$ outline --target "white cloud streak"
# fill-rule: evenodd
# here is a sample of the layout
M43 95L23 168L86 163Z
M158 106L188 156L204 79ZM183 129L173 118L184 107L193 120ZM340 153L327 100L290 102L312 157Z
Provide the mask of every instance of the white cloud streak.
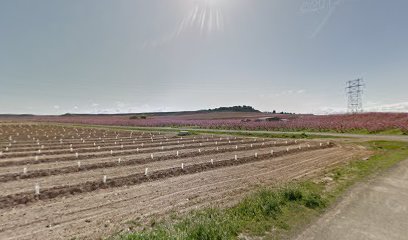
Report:
M385 104L379 105L369 106L365 108L366 111L383 112L408 112L408 102L400 102L398 103Z
M303 0L301 8L301 12L304 14L311 13L316 13L314 14L320 13L324 14L324 16L322 20L316 28L310 37L311 38L315 38L327 24L329 20L332 16L336 9L343 1L344 0Z
M398 102L400 103L380 104L372 104L365 107L364 108L364 112L395 112L408 113L408 102ZM346 108L338 107L323 107L314 112L317 114L339 114L346 113L347 109Z

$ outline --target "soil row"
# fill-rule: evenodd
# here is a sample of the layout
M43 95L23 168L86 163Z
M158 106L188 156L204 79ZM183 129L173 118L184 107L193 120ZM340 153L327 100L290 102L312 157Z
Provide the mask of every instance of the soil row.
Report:
M7 159L7 161L0 161L0 167L17 166L31 164L35 164L53 162L60 162L78 160L107 157L116 157L125 156L133 154L157 153L158 151L167 152L176 150L191 149L231 145L239 146L239 147L243 145L242 142L231 141L231 143L225 142L215 145L212 143L207 145L203 145L199 147L194 145L181 146L177 145L173 147L169 147L165 149L159 149L155 148L145 149L127 150L112 152L105 152L89 154L83 155L85 154L78 155L78 157L74 154L65 155L57 156L58 155L47 157L40 157L34 160L32 159L21 159L17 161L16 159ZM279 143L275 141L271 141L269 142L260 143L256 144L252 144L252 147L262 146L266 147L277 146L288 146L298 143L294 141L292 142L287 141ZM219 151L226 150L224 149L219 149Z
M144 141L136 142L138 141L124 143L122 142L115 142L115 144L106 144L102 145L94 144L96 145L90 144L86 147L80 146L72 146L72 152L69 146L61 145L53 150L42 148L39 145L35 150L31 149L28 151L17 151L10 148L7 152L3 152L0 158L4 158L23 157L39 155L53 155L75 153L89 153L89 152L113 150L115 151L120 150L130 150L139 148L143 147L146 148L151 147L170 146L180 144L209 143L210 144L215 142L222 143L229 142L231 143L241 141L244 139L238 138L230 140L228 139L218 140L196 139L176 139L165 141L157 141L153 142L149 141ZM37 151L40 150L41 152Z
M20 179L33 178L69 173L76 172L87 171L96 169L101 168L108 168L122 166L128 166L160 161L175 159L196 157L197 156L206 156L214 154L225 153L237 151L263 149L273 147L290 146L294 145L290 143L277 143L271 142L262 144L244 146L240 145L237 150L236 145L229 148L218 148L218 150L215 148L208 149L203 148L199 151L187 152L180 152L177 156L177 151L165 152L166 155L162 155L150 157L128 159L125 161L117 162L119 161L107 161L81 165L80 167L76 166L70 166L58 168L43 169L30 171L26 173L9 173L0 175L0 182L6 182ZM140 154L152 153L154 151L146 151L144 152L140 152ZM193 147L188 149L194 149Z
M120 139L130 139L136 137L147 139L151 139L152 137L155 139L163 139L168 136L164 134L147 134L126 134L125 136L113 135L115 134L109 135L104 135L100 134L91 138L85 134L72 136L58 136L50 137L50 136L45 139L39 140L40 144L55 145L59 144L60 138L65 143L71 144L69 143L75 144L82 143L83 140L88 141L103 141L101 140L110 141L117 141ZM37 138L31 140L18 140L14 139L0 142L0 146L7 146L10 142L14 145L23 146L31 146L37 144ZM15 140L18 142L14 143L14 141ZM35 136L30 136L33 137Z
M141 137L124 137L117 139L117 138L83 139L77 139L77 141L73 142L65 139L61 142L60 140L53 140L48 143L41 142L21 143L20 142L14 143L7 143L0 147L1 148L9 147L11 151L12 150L16 150L20 149L22 150L37 149L43 145L44 145L45 149L50 149L61 148L61 145L65 145L71 144L76 147L78 146L82 147L83 146L90 146L94 143L102 146L102 145L116 142L126 144L124 143L141 142L151 142L152 138L148 136L144 137L140 136ZM164 141L167 139L180 139L180 137L174 136L168 136L158 137L156 135L153 139L154 142L160 141ZM184 139L192 139L191 137Z
M35 194L35 192L24 192L0 197L0 208L12 207L21 204L25 204L41 200L45 200L60 197L95 191L95 190L125 186L140 184L141 183L183 175L196 173L206 171L213 169L244 164L273 158L290 154L315 150L319 149L330 148L335 145L331 142L329 145L317 146L311 146L310 148L292 149L285 151L274 152L273 154L262 154L255 156L229 159L213 162L201 163L185 166L183 169L179 167L161 170L146 173L140 173L119 177L107 179L105 181L87 181L87 182L75 185L69 185L49 188L40 190L40 194Z
M44 134L39 134L35 132L28 132L24 133L22 132L18 132L18 136L16 132L12 133L3 133L3 138L0 142L0 144L8 143L11 141L15 141L23 143L30 143L35 140L39 140L42 142L51 142L56 140L63 139L62 138L68 141L75 141L82 137L82 138L87 139L96 139L100 137L108 138L112 139L122 137L128 137L130 134L130 132L120 131L127 134L121 134L117 132L109 131L100 132L96 133L89 133L84 132L68 133L61 131L59 134L47 132L42 133ZM135 136L156 136L162 134L152 133L148 132L147 134L140 134L140 132L133 132ZM0 125L0 127L4 128L4 125Z

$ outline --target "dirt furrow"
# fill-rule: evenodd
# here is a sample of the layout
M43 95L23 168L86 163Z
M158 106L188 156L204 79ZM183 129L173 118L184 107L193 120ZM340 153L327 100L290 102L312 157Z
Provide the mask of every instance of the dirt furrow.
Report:
M86 171L78 171L71 173L47 176L34 179L27 178L3 183L4 191L0 193L0 196L8 195L28 191L33 191L34 184L39 184L43 188L54 187L77 184L89 181L101 181L104 175L105 175L109 178L125 176L137 173L143 173L147 167L151 171L155 171L177 167L181 167L181 164L188 165L200 163L207 163L211 161L212 158L215 162L221 160L235 158L236 154L237 158L248 157L252 157L256 153L260 155L265 154L270 154L271 150L269 147L264 149L256 149L236 151L229 153L220 153L209 155L199 155L194 157L180 158L158 161L148 161L147 163L123 166L117 165L116 167L108 168L102 168ZM274 152L282 151L286 150L286 147L278 147L273 148ZM274 161L274 157L269 160Z
M52 209L69 209L72 215L69 220L58 222L58 215L63 214L68 217L65 212L55 211L54 217L49 218L45 214L41 221L36 224L30 224L24 228L30 227L38 233L34 234L34 238L39 238L45 234L52 234L53 237L57 233L62 233L66 236L80 236L91 238L95 238L102 235L99 234L112 232L116 228L111 228L112 223L118 221L122 223L128 220L137 218L137 216L149 216L149 212L159 211L174 202L182 202L180 208L183 208L183 204L191 202L195 195L206 196L205 191L207 189L207 193L221 191L244 185L247 185L248 179L257 178L261 180L267 177L274 181L283 177L291 177L292 167L287 165L287 171L280 169L268 170L269 161L232 167L228 169L228 173L222 169L169 179L144 184L129 188L118 189L109 193L112 197L112 199L123 203L119 206L111 207L100 205L96 205L87 211L87 213L83 212L84 203L98 202L110 205L115 205L119 203L113 202L104 197L105 191L111 190L101 190L99 200L93 196L85 196L78 201L73 199L71 200L72 204L67 205L67 202L53 203L43 203L50 206L50 209L44 207L44 210L53 211ZM314 160L308 164L308 169L313 169L315 163L321 161L327 156L329 160L339 159L339 161L346 161L349 155L354 153L350 151L338 150L333 154L329 154L335 149L327 149L314 152L301 153L291 156L283 157L284 161L289 161L288 157L298 160L308 160L311 155ZM226 182L223 179L222 182L233 184L233 186L223 185L217 185L215 175L220 175L230 179ZM140 204L131 204L127 194L124 195L125 191L137 195L133 201ZM92 227L97 226L105 225L107 220L111 222L108 227L104 228ZM224 193L224 197L234 198L237 194L232 195ZM20 219L22 218L3 215L9 219ZM215 195L213 200L208 201L222 201ZM298 169L305 169L305 165L300 165ZM13 228L9 229L4 234L11 233ZM52 222L52 227L48 228L45 226ZM140 194L144 195L146 199L140 199ZM8 229L6 226L2 226L0 229ZM31 206L41 211L40 207ZM190 200L179 201L190 197ZM236 173L233 169L241 169ZM260 180L254 180L256 185ZM140 191L142 187L147 191ZM152 194L158 196L159 198L151 196ZM259 171L259 175L253 174ZM199 200L205 202L205 198ZM205 181L202 177L207 176ZM128 208L129 204L134 207ZM240 177L236 178L238 172ZM211 188L211 184L216 184L212 187ZM175 198L170 201L169 198ZM86 223L85 220L91 220ZM1 233L0 236L6 236ZM89 197L92 201L87 200ZM16 212L21 212L22 209Z
M51 150L46 150L41 148L41 146L34 151L14 152L11 150L4 152L0 157L10 160L21 157L40 156L50 156L64 154L76 154L74 153L84 154L97 152L110 151L112 150L116 152L118 151L122 151L124 152L141 148L165 147L169 146L201 144L206 145L212 145L216 143L216 142L220 145L239 143L240 139L233 140L211 141L190 139L188 141L184 140L166 141L158 141L153 143L149 141L138 144L134 144L126 145L119 142L115 142L115 144L109 145L103 147L99 145L94 146L86 148L76 148L75 149L73 145L71 151L71 146L63 145L59 149Z
M153 158L147 154L139 155L136 157L127 159L119 162L115 160L109 159L109 161L86 164L81 164L79 168L76 161L75 166L71 165L64 167L54 168L50 168L46 165L47 169L31 170L24 173L19 167L19 172L0 174L0 182L6 182L14 180L47 176L63 174L75 172L86 171L102 168L109 168L121 166L129 166L150 163L156 161L162 161L172 159L176 159L200 156L206 156L219 153L232 152L247 150L252 150L269 148L274 147L274 148L283 146L293 148L293 146L282 144L271 143L267 143L258 145L250 145L246 146L238 145L216 149L213 147L208 148L203 146L202 148L188 149L192 151L179 151L177 156L177 152L161 152L153 156ZM301 146L306 149L308 145L295 145L297 146ZM6 170L3 166L3 171ZM221 147L226 145L220 145Z
M139 184L143 182L152 181L165 178L179 176L185 174L190 174L198 172L207 171L211 169L242 164L250 162L260 161L271 157L271 153L248 157L244 157L236 159L230 159L213 162L188 165L183 169L180 167L163 170L161 170L146 174L142 173L133 174L128 176L109 179L103 182L99 181L90 181L81 184L69 186L55 187L42 190L41 194L35 195L31 192L26 192L0 197L0 208L4 208L20 204L25 204L39 200L52 199L57 197L94 191L101 188L108 188ZM321 146L313 146L309 148L297 149L292 149L289 151L280 151L273 154L274 157L276 157L297 152L308 151L325 148L329 148L335 146L332 144Z
M177 146L165 149L158 148L160 149L153 148L145 149L127 150L112 152L93 153L88 155L80 154L77 158L75 154L63 155L57 155L49 157L41 157L37 159L28 159L24 158L20 159L9 159L6 161L0 161L0 167L13 166L30 164L34 164L50 162L59 162L66 161L79 160L88 158L101 157L117 156L118 157L127 155L131 154L146 153L155 153L159 151L172 151L176 150L201 148L197 146L186 146L180 145L182 146ZM269 141L269 142L253 144L254 147L260 146L263 147L281 146L288 145L292 145L296 142L289 142L279 143L275 141ZM214 146L223 146L234 145L227 142L226 143L218 144L218 143ZM239 143L235 143L236 147ZM209 147L208 145L204 147Z

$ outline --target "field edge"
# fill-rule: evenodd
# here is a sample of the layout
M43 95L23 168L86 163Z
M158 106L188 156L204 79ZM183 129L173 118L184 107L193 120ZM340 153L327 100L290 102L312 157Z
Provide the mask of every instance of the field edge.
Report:
M347 164L335 168L314 179L296 181L280 186L271 186L261 187L234 206L225 209L217 208L206 208L202 210L195 210L179 215L173 214L167 217L159 219L152 219L150 226L142 226L136 221L132 222L135 232L129 233L118 233L108 239L124 239L128 240L149 239L232 239L236 238L251 239L255 236L265 239L288 239L295 236L312 223L323 213L337 204L342 198L356 183L370 179L390 168L399 162L408 158L408 144L403 142L383 141L371 141L358 144L375 151L374 155L367 159L357 159Z

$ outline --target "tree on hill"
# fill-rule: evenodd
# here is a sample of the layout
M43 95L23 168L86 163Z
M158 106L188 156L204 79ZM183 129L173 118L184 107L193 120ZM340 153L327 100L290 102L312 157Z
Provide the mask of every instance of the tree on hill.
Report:
M244 106L238 106L226 107L222 107L211 109L206 110L209 112L260 112L260 111L255 109L251 106L242 105Z

